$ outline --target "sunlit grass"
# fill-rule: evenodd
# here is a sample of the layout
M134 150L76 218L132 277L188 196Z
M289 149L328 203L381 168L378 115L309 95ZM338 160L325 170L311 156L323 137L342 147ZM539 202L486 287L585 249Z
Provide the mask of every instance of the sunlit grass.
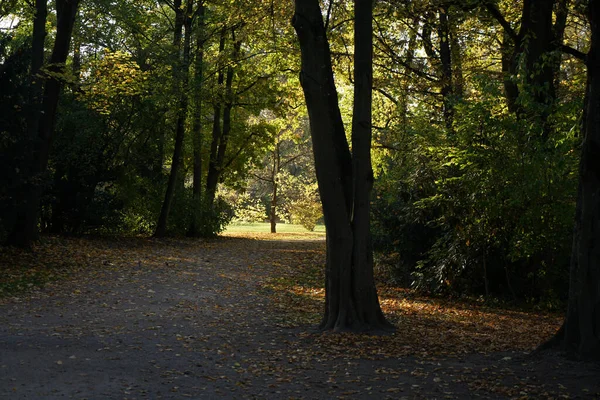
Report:
M273 239L277 240L286 239L323 239L325 236L325 225L317 225L313 232L309 231L301 225L278 223L276 227L277 233L275 234L270 233L270 223L252 223L250 224L232 224L228 226L222 235L226 236L249 237L264 239Z

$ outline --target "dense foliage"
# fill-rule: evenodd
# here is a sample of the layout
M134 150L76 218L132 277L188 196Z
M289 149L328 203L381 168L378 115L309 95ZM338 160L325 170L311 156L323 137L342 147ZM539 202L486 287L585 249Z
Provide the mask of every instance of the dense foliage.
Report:
M506 22L514 30L523 32L526 21L523 5L510 2L496 2L493 9L458 4L445 8L435 1L405 5L387 3L380 8L383 14L394 13L403 34L391 38L383 29L378 33L380 68L377 90L381 95L379 149L381 159L374 202L375 240L381 263L391 266L395 278L405 284L432 292L493 295L554 306L566 298L576 194L580 122L585 86L585 69L583 63L556 50L550 51L529 67L526 51L516 49L499 21ZM587 31L580 14L573 8L565 22L565 42L585 51ZM558 65L542 87L538 81L538 69ZM559 14L566 3L555 2L555 15ZM511 85L518 91L512 99ZM395 60L395 69L386 68ZM497 21L494 11L502 16Z

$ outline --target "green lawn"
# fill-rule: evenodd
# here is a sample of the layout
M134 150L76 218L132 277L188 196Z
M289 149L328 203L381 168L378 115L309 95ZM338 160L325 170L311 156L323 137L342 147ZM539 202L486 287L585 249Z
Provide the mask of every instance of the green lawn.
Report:
M252 223L250 224L232 224L226 227L225 234L246 233L270 233L270 223ZM278 233L282 233L286 234L293 233L302 233L325 234L325 225L316 225L314 232L310 232L301 225L278 223L276 227Z

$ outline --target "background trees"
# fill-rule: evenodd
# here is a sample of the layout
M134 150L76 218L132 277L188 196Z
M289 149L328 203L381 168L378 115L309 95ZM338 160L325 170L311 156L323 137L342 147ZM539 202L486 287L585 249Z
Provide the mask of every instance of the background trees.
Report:
M217 185L234 176L244 177L253 164L259 161L271 140L272 130L260 114L263 109L281 110L286 89L276 83L289 75L289 55L285 51L291 32L281 10L240 1L234 5L190 0L177 3L150 1L82 2L74 29L65 74L60 80L67 85L60 99L53 146L49 150L49 171L42 175L27 170L33 161L24 158L30 145L21 133L35 130L36 119L26 118L33 111L34 99L41 98L40 86L44 79L34 79L41 64L50 54L49 42L36 24L41 18L56 25L56 11L51 7L46 19L44 0L33 4L17 2L3 4L2 69L2 108L8 110L2 129L2 154L7 177L2 187L2 240L11 232L23 233L23 217L15 217L16 206L27 204L18 195L31 193L30 187L39 188L41 198L37 214L23 211L34 232L40 230L58 233L115 232L154 232L157 236L187 232L192 235L214 235L230 217L224 202L215 198ZM26 170L36 181L21 178Z

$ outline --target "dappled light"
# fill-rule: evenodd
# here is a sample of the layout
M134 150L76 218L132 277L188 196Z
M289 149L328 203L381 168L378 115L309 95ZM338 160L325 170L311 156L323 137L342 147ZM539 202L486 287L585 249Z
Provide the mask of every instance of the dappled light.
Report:
M506 396L559 397L564 395L590 397L600 394L597 378L597 367L550 357L526 356L561 323L560 314L514 311L466 302L427 297L410 290L380 285L381 304L386 315L397 327L395 332L382 335L319 332L316 328L322 315L324 296L323 281L324 242L310 239L274 240L256 239L250 231L246 237L207 241L185 239L101 238L69 239L47 238L32 251L14 250L0 254L0 264L6 273L1 276L0 333L4 343L15 343L3 348L0 393L41 398L53 392L83 396L95 394L92 382L107 372L110 387L102 390L109 397L140 395L150 392L167 397L210 397L216 395L239 398L292 396L312 398L317 386L323 398L348 396L383 397L404 393L433 398L443 392L449 398ZM44 263L53 268L54 276L43 281L36 276ZM26 370L45 365L35 381L28 380ZM66 383L74 376L89 389L74 387ZM17 343L27 339L28 352Z

